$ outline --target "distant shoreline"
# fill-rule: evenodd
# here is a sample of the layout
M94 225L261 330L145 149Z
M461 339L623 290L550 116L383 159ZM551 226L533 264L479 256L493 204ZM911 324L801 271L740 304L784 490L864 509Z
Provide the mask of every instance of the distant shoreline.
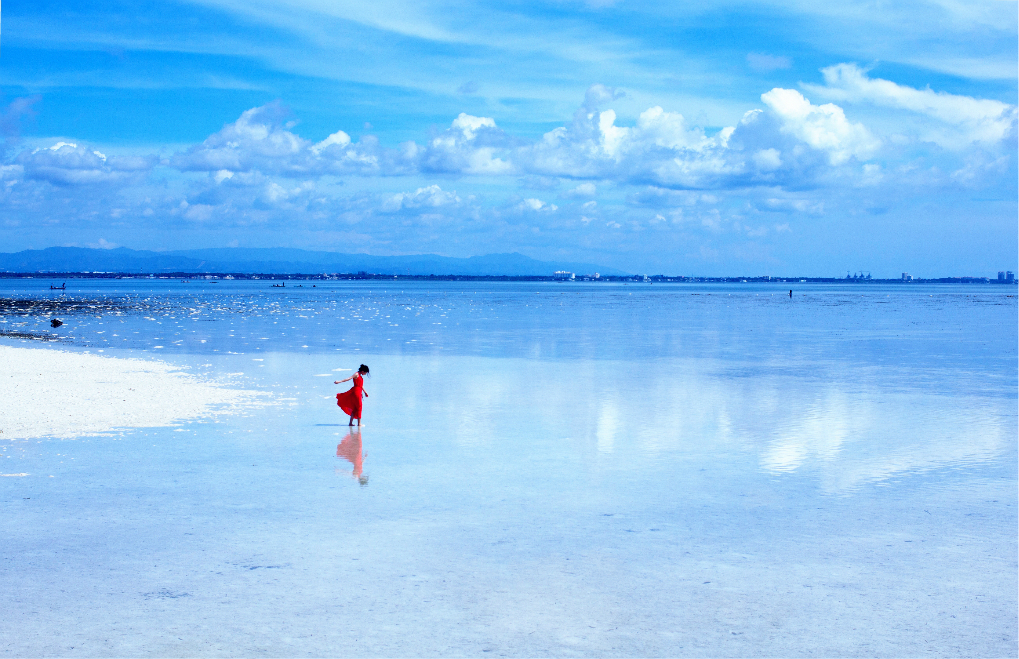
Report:
M726 276L714 277L670 275L578 275L571 277L531 275L415 275L384 273L331 273L327 274L297 273L282 274L231 272L212 273L176 272L59 272L38 271L34 272L0 272L0 279L46 279L50 280L103 279L182 280L192 283L203 281L258 280L282 282L291 281L353 281L362 280L437 281L542 282L575 283L579 282L596 283L770 283L883 284L998 284L1015 286L1018 281L968 276L955 277L895 279L823 277Z

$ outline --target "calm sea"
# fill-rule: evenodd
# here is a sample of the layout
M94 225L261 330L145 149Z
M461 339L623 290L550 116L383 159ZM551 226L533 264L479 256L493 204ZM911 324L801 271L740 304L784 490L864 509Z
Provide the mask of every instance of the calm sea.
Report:
M154 654L415 656L422 655L805 656L885 655L1014 656L1017 651L1017 300L1015 287L988 285L645 284L426 282L291 282L279 289L265 281L71 280L63 293L40 280L0 280L0 341L8 344L157 358L269 393L276 404L243 416L74 441L44 439L5 449L19 470L55 478L0 479L6 532L0 542L0 611L0 654ZM370 365L362 431L351 434L332 397L361 362Z

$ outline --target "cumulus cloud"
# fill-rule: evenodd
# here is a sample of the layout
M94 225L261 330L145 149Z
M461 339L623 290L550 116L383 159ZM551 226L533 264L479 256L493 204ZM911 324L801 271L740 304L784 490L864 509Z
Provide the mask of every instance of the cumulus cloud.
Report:
M765 171L772 171L780 168L782 164L781 154L776 148L769 148L756 151L751 158L760 170Z
M729 189L757 185L815 185L829 170L874 157L882 143L864 124L849 119L841 107L832 103L816 105L795 90L776 88L762 95L763 108L749 111L738 124L709 134L677 112L654 106L640 113L632 125L624 125L610 105L623 96L621 91L601 85L591 85L571 122L548 132L535 142L513 137L501 129L493 118L462 113L425 143L408 142L396 148L385 148L371 135L355 143L343 129L314 144L289 129L286 109L276 102L250 110L202 143L177 155L170 164L185 171L211 171L220 182L235 173L253 172L298 178L325 176L394 176L412 174L449 174L479 176L519 175L524 186L542 190L557 186L560 178L685 189ZM565 197L591 196L590 189L578 182Z
M496 156L496 152L508 146L509 140L503 131L497 127L493 118L479 117L461 113L452 123L450 128L431 140L421 157L421 166L423 170L441 172L459 172L473 174L510 174L516 170L512 164Z
M761 95L763 108L750 110L738 124L709 134L677 112L654 106L640 113L632 125L623 124L611 106L623 93L607 86L592 85L570 123L553 129L534 142L514 137L502 130L493 118L462 113L424 143L408 142L396 148L385 148L370 134L356 143L341 129L315 144L299 136L285 123L289 113L278 102L251 109L197 146L176 155L169 164L184 171L207 171L222 180L235 173L252 172L297 178L324 176L395 176L413 174L450 174L480 176L523 175L522 186L539 189L554 187L560 178L660 186L678 189L729 189L757 185L815 185L835 169L870 160L878 154L883 141L859 121L851 120L836 103L814 104L797 90L776 88ZM868 77L852 64L825 69L826 93L854 102L862 100L927 113L955 129L955 135L987 143L1015 133L1015 108L1003 103L917 90ZM565 196L580 197L591 194L575 185Z
M311 147L311 151L317 155L327 148L334 145L342 148L346 147L351 143L351 139L346 132L340 130L330 135L325 139Z
M287 123L290 111L277 101L244 112L237 120L197 145L175 155L170 162L172 166L183 171L235 172L260 172L299 177L313 175L342 174L378 175L407 173L416 169L414 161L419 153L415 147L392 150L382 149L374 136L365 136L355 144L343 130L335 132L320 142L313 143L291 132Z
M925 89L917 89L878 78L870 78L865 70L852 63L844 63L822 69L826 86L805 85L806 88L841 102L866 103L884 107L905 110L931 117L955 130L931 132L932 139L942 146L959 149L973 143L990 145L1016 136L1017 106L990 99L981 99Z
M549 131L536 143L518 151L516 155L518 166L537 174L578 178L598 178L622 180L666 180L683 185L698 185L697 176L704 172L713 173L726 166L718 160L715 150L723 145L730 131L725 131L712 138L706 137L702 129L690 126L681 114L668 112L657 105L639 114L635 127L616 126L617 116L614 110L598 110L600 104L618 97L610 89L595 85L588 93L584 104L576 113L571 124Z
M727 189L763 184L786 184L796 180L801 185L823 175L827 168L843 166L853 159L866 160L875 154L881 143L864 125L849 120L841 108L833 104L815 105L795 90L776 88L761 96L766 108L749 111L737 126L724 128L710 136L701 128L689 124L683 115L656 106L641 112L633 126L619 126L613 109L600 109L599 105L614 97L608 89L594 89L569 124L547 132L538 142L513 152L511 161L520 169L539 175L579 179L600 179L632 184L645 184L678 189Z
M536 198L529 198L524 199L514 206L514 210L531 213L551 213L559 209L555 204L548 203Z
M107 157L104 153L78 144L60 141L47 148L40 148L20 153L15 160L22 168L26 179L44 181L55 185L68 186L103 183L137 181L152 168L155 162L153 157L123 156Z
M310 143L287 130L283 124L289 113L278 101L267 105L247 110L235 121L209 137L201 143L174 158L173 163L178 169L205 171L248 171L255 169L280 172L300 168L301 155L310 149Z
M356 141L339 128L318 142L298 136L287 110L277 102L248 110L208 138L165 159L117 156L113 149L92 147L67 139L24 150L0 164L0 198L9 210L5 222L20 221L21 209L35 209L36 217L82 217L82 222L139 221L211 228L286 224L325 231L340 225L391 240L446 226L493 236L529 231L552 232L567 226L585 226L588 233L672 227L686 231L735 231L732 217L784 213L801 218L825 213L825 201L838 194L881 195L896 185L976 187L1004 179L1014 167L1014 155L978 149L957 151L912 149L911 162L890 162L898 155L880 145L901 145L893 135L878 137L854 115L849 103L863 103L915 114L976 145L1003 143L1014 128L1014 106L915 89L875 79L849 64L824 71L830 103L816 104L796 90L773 88L732 127L705 130L677 112L656 105L626 119L612 107L623 94L603 85L591 86L571 120L533 140L504 132L494 118L461 113L425 139L386 147L369 134ZM739 230L748 237L765 225L746 219ZM180 174L148 179L157 163ZM547 200L576 199L561 209ZM514 183L530 190L514 195Z
M795 90L776 88L760 96L762 100L781 121L783 131L793 135L812 147L828 154L833 165L838 165L853 157L865 159L874 153L881 143L861 124L848 121L842 108L830 103L818 106L813 104Z
M413 193L397 193L386 198L381 205L382 210L390 213L405 210L433 209L461 204L462 199L454 192L443 191L437 184L425 187L419 188Z

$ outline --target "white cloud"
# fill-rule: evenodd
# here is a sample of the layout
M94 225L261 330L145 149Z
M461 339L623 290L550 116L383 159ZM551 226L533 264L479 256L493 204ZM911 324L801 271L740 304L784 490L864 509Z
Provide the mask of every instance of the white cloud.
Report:
M720 166L713 151L722 146L729 133L725 131L714 138L707 138L701 129L688 126L682 114L667 112L657 106L641 112L634 127L616 126L617 114L612 110L598 110L597 105L617 97L607 88L597 85L589 89L584 105L576 113L571 123L548 132L536 143L518 150L515 155L519 167L540 174L578 178L633 179L667 180L671 183L693 184L702 172L715 172Z
M391 195L382 202L382 210L389 212L395 212L403 210L416 210L424 208L437 208L459 204L462 199L454 192L443 191L438 185L432 185L425 187L419 188L413 193L399 193Z
M450 128L431 140L419 157L420 167L426 170L448 172L459 172L484 175L498 175L514 173L514 168L512 164L496 156L497 152L507 145L506 136L496 125L494 119L487 117L479 117L461 113L452 123Z
M325 139L311 147L311 151L316 154L319 154L323 150L333 145L341 147L345 147L351 143L351 139L347 133L341 130L330 135Z
M933 91L929 88L917 89L882 79L868 77L866 71L851 63L844 63L822 69L826 86L810 85L806 87L835 100L856 103L866 103L918 113L933 118L955 130L930 132L929 136L942 146L960 149L972 143L994 144L1016 135L1017 107L999 101Z
M346 132L339 130L315 145L290 131L284 121L290 112L279 103L274 102L242 112L239 118L199 144L175 155L170 161L171 165L183 171L239 172L258 172L297 177L331 174L359 174L364 175L405 173L416 168L412 161L418 157L418 149L383 150L375 137L368 135L355 144Z
M505 133L492 118L461 113L444 129L423 142L384 147L370 134L355 142L341 129L316 144L299 136L278 104L251 109L207 139L161 162L184 173L143 185L155 159L117 156L111 148L98 149L67 138L23 151L0 167L0 196L11 208L48 208L49 217L80 217L83 223L115 220L119 226L135 221L202 224L206 227L359 224L364 232L385 233L387 241L405 242L400 226L427 232L444 223L477 234L539 230L544 235L584 223L595 236L599 230L621 236L651 223L661 228L681 225L684 231L729 231L741 213L745 236L763 229L753 214L793 213L800 217L822 214L826 198L831 209L840 190L870 197L887 193L891 186L968 187L1000 185L1015 161L999 153L911 149L910 163L896 162L895 148L878 153L879 142L863 124L851 121L837 104L814 105L798 91L776 88L762 95L763 109L750 110L737 125L708 133L679 114L655 105L627 120L606 105L621 97L614 89L593 85L572 120L533 141ZM837 79L827 72L828 88L848 99L916 113L946 130L998 121L984 103L871 79L853 69L841 69ZM498 190L515 184L578 201L565 214L549 201ZM407 176L386 194L370 177ZM437 183L455 179L460 192L443 190ZM475 189L485 196L481 202L468 193ZM67 189L54 194L50 183ZM900 145L891 134L886 143Z
M818 176L821 170L804 148L809 147L827 156L829 166L839 166L851 158L866 159L879 144L861 124L848 122L841 108L831 104L815 106L794 90L775 89L762 96L769 110L750 112L738 126L725 128L708 137L700 127L690 125L682 114L654 106L640 113L632 126L618 125L616 111L600 107L622 97L615 89L593 84L570 123L548 132L535 142L513 137L501 130L493 118L460 113L445 130L421 145L409 141L398 148L385 148L370 134L354 144L342 129L315 145L290 131L284 121L288 111L277 103L246 111L236 121L194 147L178 154L169 162L181 170L216 172L215 181L245 173L307 178L330 174L363 176L446 173L480 176L527 175L526 181L556 185L558 177L605 180L620 183L644 183L673 188L731 188L762 183L773 184ZM595 195L594 183L583 182L564 195L570 197L589 197Z
M276 102L247 110L235 121L209 137L200 144L175 157L172 162L177 167L184 170L214 171L227 170L236 172L255 169L278 172L300 167L298 157L307 151L310 143L285 129L282 124L288 112L281 104Z
M853 157L863 160L871 156L881 144L862 124L848 122L841 107L830 103L818 106L814 105L795 90L776 88L760 96L762 100L780 119L783 131L791 134L816 149L827 152L833 165L838 165Z
M588 198L596 196L597 189L595 184L590 182L585 182L566 192L564 196L575 198Z
M155 162L153 157L125 156L109 157L98 151L70 142L60 141L49 147L22 152L14 159L22 168L25 178L48 182L52 184L69 186L123 182L137 182L151 169Z
M755 152L752 158L759 169L763 171L774 171L782 166L781 154L776 148L768 148Z
M971 186L977 186L984 181L998 178L1004 175L1008 170L1009 156L1001 156L997 158L988 158L980 155L976 155L968 159L964 166L951 173L951 179L964 185Z
M472 140L476 135L477 131L483 128L489 128L496 129L496 124L494 119L486 117L480 117L469 115L465 113L460 113L452 123L453 128L461 131L466 140Z
M558 208L556 205L548 203L536 198L526 198L517 205L517 209L522 211L541 212L555 212Z

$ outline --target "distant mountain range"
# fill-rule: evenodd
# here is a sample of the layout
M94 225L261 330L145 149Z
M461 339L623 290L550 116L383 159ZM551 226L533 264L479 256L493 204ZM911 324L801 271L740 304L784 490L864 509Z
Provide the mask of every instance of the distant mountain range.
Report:
M29 250L13 253L0 253L0 272L19 273L55 272L192 273L254 273L277 274L367 273L407 275L534 276L551 276L556 270L565 270L580 274L626 275L630 273L592 264L538 261L517 253L484 255L467 258L452 258L435 255L377 256L316 251L287 248L222 248L157 252L124 248L98 249L67 247L53 247L40 250Z

